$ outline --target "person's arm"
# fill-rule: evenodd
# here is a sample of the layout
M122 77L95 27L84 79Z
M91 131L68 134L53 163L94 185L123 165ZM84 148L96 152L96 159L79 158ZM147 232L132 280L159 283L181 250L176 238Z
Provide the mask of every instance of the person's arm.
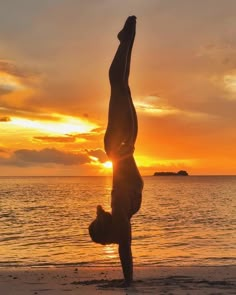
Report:
M131 228L129 220L128 223L124 229L123 236L120 241L119 244L119 255L121 263L124 276L125 282L126 285L130 285L133 279L133 263L131 247Z
M127 216L123 210L114 210L112 216L113 214L113 222L114 230L116 233L117 240L119 247L119 255L122 267L124 277L125 281L125 285L130 285L133 279L133 264L131 246L131 226L130 221Z

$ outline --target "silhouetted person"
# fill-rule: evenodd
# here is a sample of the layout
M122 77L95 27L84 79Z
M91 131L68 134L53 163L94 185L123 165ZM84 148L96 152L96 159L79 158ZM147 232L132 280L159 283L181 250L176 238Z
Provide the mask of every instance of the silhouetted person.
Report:
M109 158L113 164L113 184L111 205L112 213L105 212L99 204L97 207L97 218L89 225L89 232L92 239L95 243L106 244L115 243L119 245L119 255L123 271L126 287L133 281L133 267L131 247L131 228L130 219L139 209L141 205L143 184L142 179L137 167L133 156L135 143L137 135L137 115L132 100L130 89L128 83L130 69L131 53L135 36L136 20L136 16L130 16L126 21L124 27L118 35L120 44L110 67L109 74L111 89L111 94L109 106L108 123L106 133L104 138L105 150Z

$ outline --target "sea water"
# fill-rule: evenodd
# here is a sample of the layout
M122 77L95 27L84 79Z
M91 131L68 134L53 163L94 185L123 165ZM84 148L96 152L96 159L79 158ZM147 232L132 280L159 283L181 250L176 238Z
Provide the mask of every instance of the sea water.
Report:
M116 265L120 262L117 250L117 245L107 245L103 246L92 242L88 234L88 226L96 214L96 205L101 204L105 209L110 210L111 177L0 177L0 266L51 266L76 265L97 266ZM231 265L236 264L236 176L193 176L185 177L178 176L152 177L144 177L144 189L142 206L140 210L132 219L132 248L135 265Z

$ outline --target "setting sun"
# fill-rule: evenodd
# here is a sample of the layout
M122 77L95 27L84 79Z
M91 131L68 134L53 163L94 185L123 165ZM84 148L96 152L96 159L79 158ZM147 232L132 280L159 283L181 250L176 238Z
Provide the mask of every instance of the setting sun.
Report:
M103 163L103 167L108 168L106 169L111 169L112 167L112 162L110 161L106 161L108 162Z

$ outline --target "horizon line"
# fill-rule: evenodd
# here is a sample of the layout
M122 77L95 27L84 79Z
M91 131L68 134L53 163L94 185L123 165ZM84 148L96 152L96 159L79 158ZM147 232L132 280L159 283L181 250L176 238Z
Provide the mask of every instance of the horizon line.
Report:
M2 177L112 177L112 175L45 175L47 176L43 175L0 175L0 179ZM194 176L236 176L236 174L192 174L190 175L189 173L188 177ZM155 176L156 175L142 175L142 177L158 177L159 175ZM160 175L160 178L161 177L176 177L176 175L163 175L165 176ZM180 177L182 178L181 175Z

